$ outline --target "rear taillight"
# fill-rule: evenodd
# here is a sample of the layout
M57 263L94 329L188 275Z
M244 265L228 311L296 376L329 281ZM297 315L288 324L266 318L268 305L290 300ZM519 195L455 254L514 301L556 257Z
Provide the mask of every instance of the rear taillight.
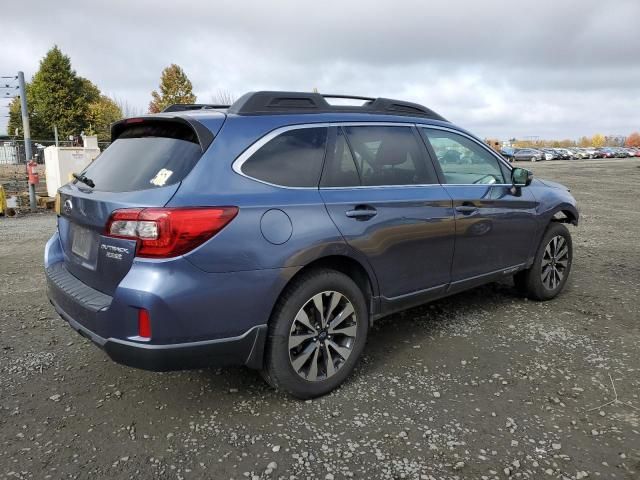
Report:
M138 244L136 255L140 257L165 258L181 255L188 252L212 237L228 224L238 213L238 207L199 207L195 208L141 208L116 210L111 215L107 224L105 232L107 236L136 240Z

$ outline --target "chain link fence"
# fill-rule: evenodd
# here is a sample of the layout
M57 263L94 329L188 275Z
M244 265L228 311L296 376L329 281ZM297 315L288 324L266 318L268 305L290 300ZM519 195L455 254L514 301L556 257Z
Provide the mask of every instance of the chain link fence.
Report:
M25 144L24 140L0 140L0 165L9 165L24 164L27 162L25 148ZM55 140L31 140L32 154L35 160L39 164L44 164L44 149L49 146L52 146L56 144ZM82 148L81 142L67 140L58 142L58 146L63 147L71 147ZM111 142L99 142L98 145L101 151L108 147Z

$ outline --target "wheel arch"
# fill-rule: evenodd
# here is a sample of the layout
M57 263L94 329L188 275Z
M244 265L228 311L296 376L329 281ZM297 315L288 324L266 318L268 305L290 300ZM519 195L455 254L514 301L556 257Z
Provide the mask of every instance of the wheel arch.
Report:
M568 204L563 204L554 208L551 212L551 217L550 221L562 223L569 223L577 227L579 220L579 213L575 206Z
M378 288L377 281L372 270L360 261L350 256L341 254L333 254L317 258L311 261L298 270L292 277L287 280L277 297L280 298L287 288L301 276L312 270L321 269L331 269L344 274L353 280L360 289L365 297L368 306L370 322L379 309L378 300ZM275 302L269 317L270 320L276 307L277 302Z

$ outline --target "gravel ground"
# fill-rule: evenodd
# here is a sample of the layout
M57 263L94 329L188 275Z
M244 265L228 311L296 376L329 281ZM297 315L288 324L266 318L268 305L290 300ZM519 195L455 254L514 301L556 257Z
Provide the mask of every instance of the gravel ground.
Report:
M565 292L552 302L536 303L517 297L510 283L493 284L384 319L374 326L361 366L342 388L323 398L301 403L270 390L255 372L244 369L207 370L161 374L120 367L63 323L45 299L42 259L43 245L55 227L55 217L50 214L0 220L0 478L214 478L218 479L313 478L327 479L358 478L636 478L640 478L640 291L640 209L637 198L640 181L640 161L624 160L527 163L538 175L569 185L580 204L583 219L574 233L575 256L572 277Z

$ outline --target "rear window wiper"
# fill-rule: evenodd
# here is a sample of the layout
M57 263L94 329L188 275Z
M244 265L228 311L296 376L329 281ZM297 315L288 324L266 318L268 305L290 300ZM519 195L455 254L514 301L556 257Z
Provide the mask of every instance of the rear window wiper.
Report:
M91 179L87 177L83 174L72 173L73 178L83 183L92 188L94 188L95 184Z

